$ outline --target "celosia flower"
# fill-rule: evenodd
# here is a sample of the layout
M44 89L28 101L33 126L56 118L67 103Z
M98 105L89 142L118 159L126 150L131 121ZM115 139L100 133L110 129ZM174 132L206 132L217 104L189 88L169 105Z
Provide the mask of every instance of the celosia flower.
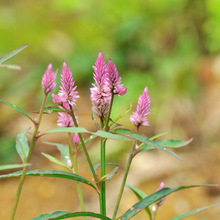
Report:
M94 87L90 89L91 93L91 98L93 111L97 114L98 117L104 117L109 111L110 104L111 98L111 94L104 91L105 80L106 76L106 66L104 58L102 54L102 52L100 52L95 63L95 66L93 66L94 72L94 74L93 72L95 82L93 85Z
M75 104L77 98L79 98L78 92L74 90L76 90L77 86L74 86L74 83L72 73L67 65L64 60L63 65L61 77L61 84L60 89L58 93L58 95L52 94L53 102L65 107L66 108L68 108L69 105L73 107Z
M68 113L62 112L58 112L59 116L58 117L57 123L58 121L57 125L61 127L73 127L74 123L72 118Z
M78 145L80 141L78 134L79 133L75 133L73 136L73 144L74 142L75 146L79 146Z
M41 85L43 90L45 94L46 95L55 89L56 85L56 74L53 70L51 62L48 66L46 71L42 78Z
M123 85L121 83L121 77L118 76L119 74L115 65L112 61L113 60L109 59L109 63L108 61L106 72L107 71L105 83L104 89L106 93L110 93L117 94L120 96L126 94L127 90L127 88L123 87Z
M143 92L139 98L138 103L136 109L136 111L131 115L130 120L137 128L142 125L143 126L149 126L148 119L148 115L150 114L149 110L150 106L150 97L148 92L148 88L146 86Z

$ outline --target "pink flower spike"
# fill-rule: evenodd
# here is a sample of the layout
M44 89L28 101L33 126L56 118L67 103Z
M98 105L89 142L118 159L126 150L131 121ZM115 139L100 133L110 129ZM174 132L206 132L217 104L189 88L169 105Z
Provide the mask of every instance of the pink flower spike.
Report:
M48 67L45 73L42 78L41 85L43 90L45 94L46 95L55 89L56 85L56 74L53 70L51 62L48 66Z
M107 65L107 74L105 83L105 87L104 89L106 93L110 93L117 94L120 96L126 94L127 90L127 88L123 87L123 85L121 83L121 77L119 77L119 74L115 65L110 58L109 61Z
M149 112L150 106L150 97L149 95L147 86L146 86L143 92L139 98L138 103L136 109L135 113L134 111L130 118L130 120L138 129L141 125L144 126L149 126L148 119L148 115L151 113Z
M166 197L163 197L161 200L157 201L157 206L161 206L164 202L166 199ZM160 185L156 191L156 192L163 189L165 186L164 182L162 181L160 184Z
M63 112L58 112L59 116L58 117L57 123L58 121L57 125L60 127L73 127L74 124L73 121L72 117L67 113Z
M79 146L78 145L80 141L78 134L79 133L75 133L73 136L73 144L74 142L75 146Z

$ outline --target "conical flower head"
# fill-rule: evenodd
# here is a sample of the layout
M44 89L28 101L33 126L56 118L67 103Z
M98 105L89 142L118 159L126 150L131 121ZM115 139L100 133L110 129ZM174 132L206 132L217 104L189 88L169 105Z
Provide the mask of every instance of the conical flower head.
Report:
M79 98L78 92L76 90L77 86L74 86L74 82L75 83L73 79L72 73L66 63L67 62L63 62L63 65L61 77L61 84L60 89L58 93L58 95L52 94L53 102L59 104L63 106L69 106L69 105L73 107L75 104L77 98Z
M59 116L58 115L57 125L60 127L73 127L74 123L72 118L68 113L64 112L58 112Z
M45 94L46 95L55 89L56 85L56 74L53 70L51 62L48 66L46 71L42 78L41 85L43 90Z
M138 103L136 109L136 111L131 115L130 120L137 128L141 126L149 126L148 119L148 115L151 113L149 112L150 106L150 97L148 92L148 88L146 86L143 92L139 98Z
M105 82L105 86L104 89L106 93L110 93L117 94L120 96L126 94L127 90L127 88L123 87L123 85L121 83L121 77L119 77L119 74L115 65L110 58L109 61L107 65L107 73Z
M109 111L111 98L111 94L104 91L105 82L106 78L106 67L105 60L103 56L102 52L99 52L97 59L95 63L95 66L93 66L94 72L93 74L94 76L95 83L91 85L95 86L94 87L90 89L91 94L92 108L98 117L104 117Z

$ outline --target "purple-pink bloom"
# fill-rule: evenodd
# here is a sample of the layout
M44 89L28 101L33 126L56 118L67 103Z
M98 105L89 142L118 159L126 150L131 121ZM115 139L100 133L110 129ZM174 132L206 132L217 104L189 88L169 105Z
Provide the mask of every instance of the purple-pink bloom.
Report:
M156 205L161 206L163 204L166 199L166 197L164 197L156 203L158 204ZM160 185L156 191L156 192L163 189L165 185L163 181L160 183Z
M127 90L127 88L123 87L123 85L121 83L121 77L119 77L119 74L115 65L112 61L113 60L109 59L109 63L108 61L106 72L107 71L105 83L104 89L106 93L110 93L117 94L120 96L126 94Z
M92 108L95 113L96 113L99 118L104 117L109 111L111 98L111 94L104 91L105 82L106 78L106 66L104 58L102 52L99 52L97 59L95 63L95 66L93 66L94 72L93 74L94 76L95 83L91 85L95 86L94 87L90 89L91 93Z
M137 128L142 125L143 126L149 126L148 119L148 115L151 113L149 112L150 106L150 97L149 95L147 86L146 86L143 92L139 98L138 103L136 109L136 111L131 115L130 120Z
M76 90L77 86L74 86L74 82L75 83L73 79L72 73L67 65L65 61L64 60L63 65L61 77L61 84L60 89L57 95L53 94L52 93L52 98L53 102L65 107L66 108L68 108L68 106L74 106L77 98L79 98L78 92Z
M74 123L72 118L68 113L64 112L58 112L59 116L58 115L57 125L60 127L73 127Z
M46 71L42 78L41 83L42 88L45 94L46 95L55 89L56 85L56 74L53 70L51 62L48 66Z
M74 146L78 146L78 145L80 141L78 133L75 133L73 136L73 143L76 145Z

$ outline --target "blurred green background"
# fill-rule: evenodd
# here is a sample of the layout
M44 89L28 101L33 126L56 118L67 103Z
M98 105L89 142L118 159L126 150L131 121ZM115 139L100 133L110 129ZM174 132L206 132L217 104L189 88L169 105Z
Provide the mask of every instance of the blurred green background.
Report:
M54 69L61 69L63 60L66 61L73 73L81 96L78 106L79 117L82 121L81 125L90 128L90 116L89 89L93 81L92 74L92 67L100 49L107 61L110 57L116 65L122 78L122 82L128 89L128 93L123 97L117 98L113 111L114 115L124 112L132 102L134 107L140 94L147 84L151 98L150 128L142 128L142 132L150 136L162 132L169 132L165 138L182 139L194 138L193 143L188 148L177 151L183 157L184 162L173 160L169 165L161 153L151 155L157 161L161 156L161 166L156 163L153 169L148 167L144 158L143 162L146 166L143 172L150 168L152 174L136 183L147 193L153 193L145 190L152 184L152 190L156 190L162 178L173 188L177 182L181 185L201 183L220 183L220 170L219 166L220 154L219 146L220 120L220 18L220 0L84 0L32 0L0 0L0 57L24 44L30 44L25 50L6 63L9 64L19 64L22 68L21 72L0 68L0 98L7 100L30 112L38 110L43 96L40 83L41 78L49 63L53 63ZM1 104L0 109L0 164L20 162L15 150L15 137L17 133L31 126L27 120L13 110ZM191 195L198 198L193 206L188 200L193 201L191 197L187 200L179 200L179 206L187 207L179 212L215 203L220 200L220 188L202 191L201 195ZM0 213L6 220L8 215L5 203L13 201L15 190L10 194L11 187L16 188L17 181L9 187L12 182L6 181L0 183L6 190L8 196L2 194L0 204ZM191 219L214 219L220 215L219 211L213 209L200 214ZM164 209L163 217L158 215L158 219L167 219L178 213L180 208L169 208L172 203ZM47 118L43 129L52 128L56 123L56 116ZM21 211L17 214L23 219L30 219L33 213L28 214L24 211L28 207L20 205ZM44 204L44 209L40 207L39 202L35 204L39 207L35 213L49 212ZM128 117L121 121L126 126L132 128ZM36 156L36 161L42 160L39 152ZM175 170L176 162L180 168ZM136 219L145 219L144 215ZM46 151L43 147L37 150ZM51 105L50 97L47 105ZM52 211L57 209L50 207ZM125 206L124 211L129 207Z

